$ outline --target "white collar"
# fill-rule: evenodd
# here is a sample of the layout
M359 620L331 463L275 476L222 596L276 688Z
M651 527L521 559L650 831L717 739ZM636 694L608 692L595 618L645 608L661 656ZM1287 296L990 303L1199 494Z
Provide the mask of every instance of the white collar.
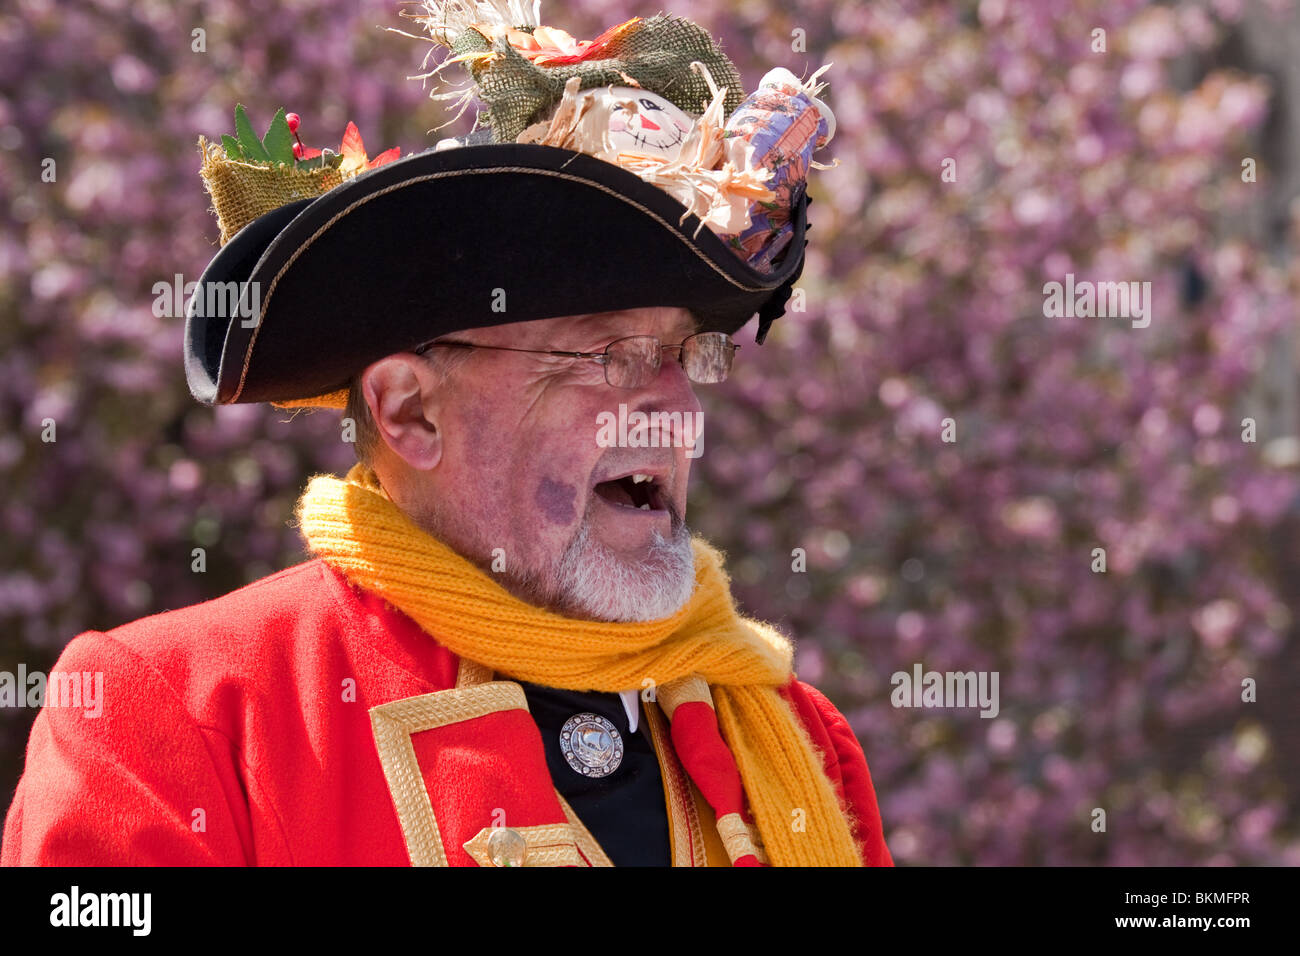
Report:
M632 689L618 692L628 719L629 733L635 733L638 727L640 710L639 705L639 690Z

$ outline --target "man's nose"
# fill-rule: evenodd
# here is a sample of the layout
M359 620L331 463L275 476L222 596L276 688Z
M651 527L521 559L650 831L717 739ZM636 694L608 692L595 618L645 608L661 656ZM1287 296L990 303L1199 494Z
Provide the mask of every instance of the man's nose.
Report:
M701 407L691 382L682 366L677 349L665 349L662 353L661 366L657 375L646 385L636 390L645 399L637 405L649 405L669 411L699 412Z

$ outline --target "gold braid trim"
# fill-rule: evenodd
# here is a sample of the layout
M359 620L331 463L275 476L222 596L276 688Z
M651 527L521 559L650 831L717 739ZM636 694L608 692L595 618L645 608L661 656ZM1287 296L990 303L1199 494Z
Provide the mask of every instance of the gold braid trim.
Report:
M293 399L269 403L275 407L286 409L304 407L311 407L341 409L346 408L350 389L345 388L317 396L303 399Z
M566 866L584 867L588 864L579 853L572 827L566 823L515 827L511 828L525 839L526 847L522 864L525 867L543 867ZM494 829L490 826L484 828L473 838L465 843L464 848L480 867L494 867L488 848L488 840Z
M739 813L726 814L717 820L717 828L732 863L747 855L754 855L763 865L768 863L761 839L756 828L745 822Z
M672 867L694 867L707 865L703 831L693 797L689 778L672 745L669 725L660 708L648 705L643 711L660 766L669 818Z
M434 811L411 740L414 733L510 709L529 710L522 688L513 682L492 682L458 690L447 690L395 701L371 708L370 714L376 747L413 866L447 866L448 862Z
M655 698L667 718L671 720L676 709L682 704L692 702L702 702L708 704L710 708L714 707L713 699L706 682L696 674L665 684L657 689Z

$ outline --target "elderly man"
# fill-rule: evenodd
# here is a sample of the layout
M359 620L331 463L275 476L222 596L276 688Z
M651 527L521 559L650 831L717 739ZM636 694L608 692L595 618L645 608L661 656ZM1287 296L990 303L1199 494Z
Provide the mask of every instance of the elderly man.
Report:
M286 179L332 167L264 164L205 150L205 175L227 241L200 282L187 319L187 377L200 401L344 407L359 461L346 478L314 477L296 509L311 560L209 602L75 638L54 669L104 675L103 715L46 707L34 725L26 769L4 828L4 864L93 863L315 865L890 865L866 760L843 715L791 671L791 644L781 633L736 611L720 555L685 525L689 465L701 451L695 386L724 382L737 349L731 337L757 310L763 337L801 270L807 200L801 187L756 243L726 244L725 209L711 230L693 231L672 191L569 139L556 117L588 112L573 83L533 141L461 142L358 171L308 197L257 208L235 180L252 167ZM626 103L598 117L600 143L618 121L660 130L673 105L654 98L654 83L685 96L686 146L705 136L727 93L637 71L636 42L670 46L692 24L663 16L622 25L596 42L645 106L629 122ZM242 293L235 310L204 311L204 292L233 281ZM785 87L791 104L812 111L808 137L828 129L807 89ZM497 239L473 241L461 229L477 211ZM608 73L591 74L582 88L599 89Z

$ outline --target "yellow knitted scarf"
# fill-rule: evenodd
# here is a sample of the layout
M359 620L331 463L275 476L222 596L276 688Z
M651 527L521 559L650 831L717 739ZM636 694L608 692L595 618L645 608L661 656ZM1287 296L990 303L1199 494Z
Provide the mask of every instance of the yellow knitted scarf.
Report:
M795 714L776 689L791 677L792 647L775 629L737 614L720 554L700 538L694 540L697 585L690 601L672 617L650 622L612 623L571 619L528 604L512 596L493 577L418 527L386 496L371 470L358 465L342 480L329 476L313 477L297 506L298 520L309 549L359 587L382 595L452 652L514 679L570 690L611 692L670 683L697 674L710 685L723 738L735 759L758 832L772 865L862 865L859 850L821 759Z

